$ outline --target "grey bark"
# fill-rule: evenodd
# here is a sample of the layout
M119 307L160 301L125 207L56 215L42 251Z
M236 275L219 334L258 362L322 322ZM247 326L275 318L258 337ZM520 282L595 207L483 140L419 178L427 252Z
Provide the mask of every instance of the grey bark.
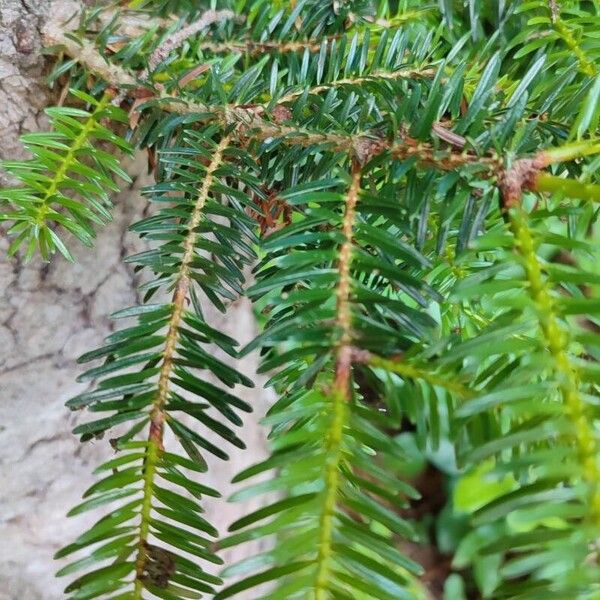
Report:
M79 501L82 492L93 482L92 470L113 453L106 440L81 445L71 433L72 427L86 417L63 408L65 400L86 388L74 381L81 368L74 363L79 354L97 346L115 326L107 317L109 313L137 302L136 277L121 261L124 256L141 249L139 240L127 230L128 225L142 216L147 204L138 191L149 179L142 174L131 188L117 196L113 222L99 232L96 246L90 250L70 241L79 262L73 266L59 257L48 264L34 261L28 265L6 257L7 239L0 229L0 483L0 600L59 600L65 583L53 577L57 566L51 557L58 548L74 539L96 515L67 520L65 512ZM37 0L0 0L0 158L12 159L24 157L17 137L23 132L44 129L43 109L52 97L45 84L39 30L49 14L71 14L79 8L75 2L49 2ZM229 482L237 471L265 454L264 434L256 422L266 409L267 397L259 382L255 389L242 394L256 408L241 434L249 449L245 452L232 451L229 463L213 463L203 482L224 492L225 499L231 489ZM251 339L256 329L249 303L241 299L232 306L227 318L209 309L206 315L213 325L244 343ZM227 504L223 498L206 504L207 516L222 532L247 506ZM256 358L247 358L234 365L251 377L256 370ZM131 173L144 173L144 157L130 167ZM9 180L0 173L0 186ZM241 557L229 555L222 558L230 560Z

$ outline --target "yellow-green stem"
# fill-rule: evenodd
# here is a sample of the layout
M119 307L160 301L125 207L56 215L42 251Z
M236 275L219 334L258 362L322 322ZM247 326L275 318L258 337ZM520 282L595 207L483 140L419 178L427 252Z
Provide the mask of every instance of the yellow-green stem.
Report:
M331 562L335 515L338 493L340 485L340 474L339 470L343 452L343 431L348 418L347 394L334 387L331 395L333 416L327 442L327 463L325 471L325 496L319 526L319 542L317 560L317 570L315 584L315 600L326 600L328 596L328 587Z
M529 285L529 291L535 304L541 329L554 364L554 368L558 378L559 388L568 416L573 424L576 446L582 465L582 476L590 488L589 506L591 519L596 525L600 525L600 469L598 465L598 444L591 424L588 418L587 407L579 391L580 384L577 371L570 361L568 351L568 338L565 331L559 325L555 305L548 286L543 276L541 266L536 253L533 237L528 225L526 212L520 207L510 211L510 222L516 243L516 248L522 259Z
M588 76L593 77L599 72L594 64L586 55L571 31L558 14L554 20L554 27L565 43L577 58L580 72Z
M50 203L53 197L59 190L60 186L64 181L77 159L77 154L86 144L91 133L95 127L98 121L98 116L107 106L110 100L110 94L104 94L96 107L84 123L78 134L72 141L70 146L66 153L63 157L61 163L41 200L37 211L36 222L39 227L44 227L46 217L50 207Z
M314 600L326 600L328 596L328 587L331 565L335 513L340 484L340 466L343 454L343 433L347 422L349 411L348 407L352 356L351 308L350 304L351 278L350 270L352 259L353 230L356 217L356 205L358 201L361 177L360 170L356 165L353 170L351 184L347 194L342 228L344 237L340 252L338 264L339 279L336 294L336 327L340 333L336 356L335 379L331 394L333 416L326 440L327 462L324 477L325 488L323 506L319 526L319 537Z
M595 202L600 202L600 185L596 184L581 182L577 180L559 177L546 173L539 173L535 179L533 187L536 191L554 193L559 192L570 198L575 198Z
M145 458L143 495L136 566L136 576L133 600L141 600L143 588L142 576L144 571L146 558L146 545L150 530L154 481L158 463L163 447L163 432L166 415L164 408L168 400L170 380L176 349L180 326L188 293L190 265L194 258L197 234L196 230L202 217L202 213L212 186L215 172L223 162L223 153L229 142L229 137L224 137L219 144L208 167L191 216L186 237L183 246L183 253L173 295L172 308L159 376L157 391L150 414L150 428Z
M600 143L597 138L567 144L554 148L543 149L537 156L546 166L552 164L560 163L577 159L586 156L596 155L600 153Z
M445 378L414 366L410 364L383 358L372 355L367 362L371 367L378 367L390 372L394 372L403 377L415 380L422 380L432 385L441 387L463 398L468 398L474 396L473 392L458 382L450 381Z

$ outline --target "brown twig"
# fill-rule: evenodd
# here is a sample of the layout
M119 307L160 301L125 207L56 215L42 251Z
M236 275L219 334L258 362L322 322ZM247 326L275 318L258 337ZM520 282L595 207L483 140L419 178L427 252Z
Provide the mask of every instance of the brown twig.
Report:
M555 23L559 19L560 15L560 8L558 3L557 0L549 0L549 6L550 6L552 22Z
M321 43L309 40L303 41L273 42L259 42L252 40L245 40L243 41L232 41L218 42L204 41L199 44L199 48L209 50L214 53L223 53L235 51L252 54L259 54L265 52L270 52L289 53L307 50L312 53L320 51ZM340 36L332 36L326 39L333 39Z
M339 254L338 265L339 279L336 291L336 324L341 333L337 353L335 386L342 395L347 396L352 360L352 347L351 314L350 295L351 277L350 272L352 257L354 226L356 218L356 206L358 202L361 177L360 164L355 161L353 165L352 182L346 198L344 218L342 224L342 231L344 238Z
M523 191L535 189L536 176L547 166L547 162L542 152L538 156L531 159L520 159L515 161L511 168L502 171L498 181L500 190L502 195L502 207L507 210L516 206L520 205L522 199Z
M308 89L308 94L316 94L333 88L342 87L346 85L359 85L371 81L381 80L392 81L402 79L428 79L434 77L436 73L435 69L428 68L423 70L415 69L401 69L394 71L388 71L378 70L363 77L353 78L346 78L337 80ZM298 91L292 92L278 99L279 103L289 102L304 94L306 90L303 89Z
M66 31L56 22L50 21L42 30L44 46L61 46L67 54L89 69L93 73L115 87L133 87L138 85L136 78L120 66L109 63L98 51L92 43L86 40L79 43L72 38L66 35Z
M152 72L168 57L170 53L184 44L186 40L207 28L212 24L217 23L236 18L236 14L230 10L208 10L201 15L199 19L190 24L171 36L155 49L151 55L148 62L149 63L148 70Z

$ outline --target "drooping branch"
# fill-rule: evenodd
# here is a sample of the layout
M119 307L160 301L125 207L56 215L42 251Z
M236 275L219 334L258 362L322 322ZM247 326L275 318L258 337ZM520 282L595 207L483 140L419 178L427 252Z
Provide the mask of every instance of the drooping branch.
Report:
M89 117L82 123L79 132L73 140L70 146L62 158L59 166L48 185L45 193L40 199L39 205L36 208L35 224L42 229L46 224L47 216L51 208L51 203L59 190L68 176L70 171L76 164L78 159L77 155L89 142L88 138L98 122L101 115L107 106L110 100L110 94L105 94Z
M549 284L544 277L526 212L521 205L524 190L539 190L541 180L542 186L548 183L547 178L552 177L552 183L548 191L558 191L556 180L570 182L541 173L543 168L553 163L576 158L583 155L595 154L600 148L596 143L584 142L548 151L542 151L533 159L521 159L502 175L500 180L504 209L508 211L510 228L515 239L515 249L521 258L528 284L528 291L533 301L541 331L557 377L558 386L567 414L573 425L574 440L582 466L582 477L589 486L590 517L596 524L600 523L600 468L597 463L598 445L593 427L588 419L589 412L586 402L581 396L578 372L569 355L569 337L559 323L559 317Z
M581 394L579 377L576 368L573 364L568 352L569 340L567 333L560 326L555 304L550 287L544 278L525 211L519 205L510 211L510 224L516 243L516 250L521 257L529 287L529 293L533 301L538 315L539 323L557 378L558 386L568 417L572 424L574 441L581 463L583 479L589 487L589 496L590 518L597 526L600 522L600 468L597 461L599 447L587 404Z
M354 163L351 184L346 197L342 229L344 240L339 252L338 267L339 278L336 293L336 325L340 335L336 351L335 368L335 379L331 391L333 418L326 442L328 457L325 475L325 493L319 527L319 539L317 559L317 569L315 579L315 600L327 600L330 573L335 513L340 484L340 465L343 455L343 435L348 419L351 377L352 353L352 321L350 300L352 251L353 247L353 231L356 218L356 207L359 195L361 178L360 166Z
M163 447L164 424L167 418L165 407L168 401L170 385L181 324L189 291L191 265L194 260L198 226L202 217L204 207L209 197L209 193L214 181L214 174L223 162L223 154L231 139L226 135L220 142L206 171L189 223L187 235L183 243L183 253L177 276L172 302L172 310L162 357L162 363L159 374L157 393L151 409L147 452L144 469L144 483L138 548L136 562L135 599L141 599L143 574L145 569L147 557L147 542L150 530L154 481L158 463Z
M10 256L25 244L27 248L25 258L29 261L37 247L45 261L58 250L69 260L75 260L61 238L68 230L87 246L93 245L94 225L109 222L111 204L107 191L118 189L108 174L113 173L122 180L129 181L128 175L122 170L116 157L105 151L91 152L95 141L102 140L113 148L129 154L131 146L107 127L113 121L120 121L123 116L121 112L110 106L111 90L107 90L98 100L74 90L73 95L89 105L88 110L68 107L54 107L47 110L51 127L47 133L26 134L21 138L33 158L23 161L4 161L2 167L21 182L17 187L0 189L0 222L13 222L7 232L14 238L8 250ZM76 216L76 221L72 221L65 215L66 209L70 215Z

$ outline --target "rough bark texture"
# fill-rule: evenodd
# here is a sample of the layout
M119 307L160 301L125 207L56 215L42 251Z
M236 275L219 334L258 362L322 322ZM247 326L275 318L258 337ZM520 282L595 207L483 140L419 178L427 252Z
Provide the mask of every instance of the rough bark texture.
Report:
M27 265L5 258L8 241L0 229L0 393L0 528L3 537L0 546L0 600L59 600L65 583L54 578L53 552L85 530L85 519L66 519L65 512L79 501L81 493L94 481L90 472L113 452L106 440L81 445L70 431L84 417L64 409L64 401L85 387L74 380L81 369L75 363L76 356L98 345L114 327L106 315L136 302L136 280L131 269L123 265L121 257L141 249L135 235L127 232L127 226L141 216L147 205L138 190L149 181L143 175L117 198L113 223L100 231L95 249L89 250L72 243L79 263L72 265L59 258L46 265L35 261ZM39 29L47 14L73 13L78 6L72 2L49 3L37 0L0 0L0 158L23 157L17 138L20 133L45 127L41 112L51 96L43 82L44 62L40 52ZM256 407L242 434L249 451L231 453L231 462L215 464L204 479L205 483L228 493L231 476L246 464L257 461L265 451L264 434L255 422L265 412L266 398L260 385L243 396ZM244 343L254 335L255 325L248 302L239 300L226 318L209 310L206 315L213 325ZM240 513L240 507L221 500L208 504L207 515L221 531ZM251 377L256 366L253 357L235 365ZM131 165L130 172L143 172L143 159ZM0 171L0 186L7 182Z

